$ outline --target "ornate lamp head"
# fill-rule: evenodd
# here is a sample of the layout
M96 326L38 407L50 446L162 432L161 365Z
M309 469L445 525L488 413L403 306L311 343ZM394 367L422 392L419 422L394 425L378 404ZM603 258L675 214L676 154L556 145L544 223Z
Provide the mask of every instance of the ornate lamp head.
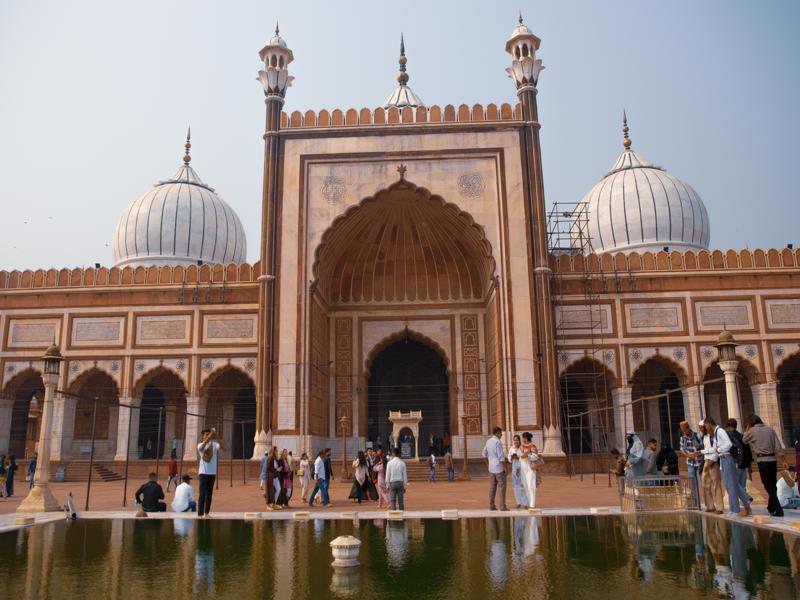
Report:
M286 91L295 77L290 76L288 70L288 64L293 61L293 54L279 34L279 27L276 22L275 34L259 53L260 58L264 64L264 68L259 70L257 79L261 82L267 100L274 99L283 103Z
M536 59L535 54L540 45L541 40L531 32L524 23L520 12L517 26L506 43L505 49L512 57L512 65L505 70L515 82L518 90L530 87L536 88L540 72L544 69L541 59Z

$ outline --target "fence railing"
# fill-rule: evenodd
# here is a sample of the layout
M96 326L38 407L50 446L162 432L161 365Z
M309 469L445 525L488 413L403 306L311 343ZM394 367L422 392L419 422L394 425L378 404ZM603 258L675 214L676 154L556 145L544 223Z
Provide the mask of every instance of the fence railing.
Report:
M689 476L641 476L639 477L620 477L618 481L621 510L625 512L647 512L677 510L700 510L699 488L697 478Z

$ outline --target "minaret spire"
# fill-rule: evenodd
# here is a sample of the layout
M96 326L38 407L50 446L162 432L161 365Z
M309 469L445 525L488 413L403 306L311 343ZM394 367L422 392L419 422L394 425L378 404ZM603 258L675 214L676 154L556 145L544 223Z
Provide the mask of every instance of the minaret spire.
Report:
M399 73L397 77L398 82L402 86L406 86L409 79L409 77L406 71L407 70L406 66L407 60L405 53L404 41L404 37L401 32L400 52L400 56L398 60L399 66Z
M627 110L623 109L623 127L622 129L624 138L623 143L625 150L630 150L632 142L629 137L629 127L628 127L626 111Z
M398 60L399 68L399 72L397 76L398 86L395 90L389 97L384 104L384 108L388 108L395 107L400 108L409 107L414 108L424 106L422 102L411 89L408 85L409 76L407 72L407 58L405 53L404 36L401 32L400 51L400 55Z
M191 144L190 139L191 141L191 132L190 127L187 130L187 134L186 141L184 145L185 153L183 157L184 165L189 166L191 159L190 152Z

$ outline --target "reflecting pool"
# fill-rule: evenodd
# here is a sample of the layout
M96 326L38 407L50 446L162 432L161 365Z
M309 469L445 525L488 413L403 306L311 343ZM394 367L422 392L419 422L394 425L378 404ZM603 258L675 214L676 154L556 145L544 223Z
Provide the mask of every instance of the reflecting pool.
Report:
M458 520L350 521L313 520L308 522L171 519L84 520L53 523L0 535L0 598L187 598L202 597L247 599L254 598L458 598L523 598L671 598L800 598L800 538L695 514L641 516L527 517ZM359 568L337 571L331 568L330 540L349 533L362 540Z

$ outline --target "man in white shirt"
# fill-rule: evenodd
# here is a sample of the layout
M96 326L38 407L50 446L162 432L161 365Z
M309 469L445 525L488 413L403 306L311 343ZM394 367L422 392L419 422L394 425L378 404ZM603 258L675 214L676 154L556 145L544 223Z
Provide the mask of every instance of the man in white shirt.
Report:
M316 481L314 488L309 499L309 506L313 507L317 493L322 493L322 506L328 506L330 503L328 488L328 483L325 459L326 450L323 450L319 452L314 464L313 476Z
M223 446L216 439L216 430L212 428L210 429L205 429L201 432L203 436L202 442L198 444L197 449L199 456L199 485L198 518L208 518L210 511L212 498L217 471L218 455Z
M800 492L798 491L797 474L796 470L793 466L789 466L788 468L780 473L778 478L776 487L778 500L781 507L787 509L796 509L800 508Z
M400 457L400 448L393 448L393 457L387 464L385 478L390 491L391 505L391 510L404 510L404 494L408 485L407 467L405 463Z
M193 489L190 484L191 478L188 474L184 474L182 478L182 483L175 488L173 501L172 501L171 505L174 512L195 512L196 508L196 503L194 497Z
M701 450L705 460L702 475L702 481L703 493L707 512L723 513L722 509L724 505L721 483L721 477L719 463L719 456L716 438L716 424L709 416L700 421L700 431L703 435L703 442L704 446ZM729 446L731 440L726 436Z
M707 429L715 440L717 453L719 457L719 463L722 481L728 493L729 505L729 510L732 515L748 516L751 512L748 494L740 486L737 459L732 453L737 451L733 444L727 431L717 425L714 419L706 416L705 421ZM740 512L739 500L741 500L743 507Z
M489 510L497 510L495 503L497 489L499 486L501 505L500 510L505 511L509 510L506 504L506 469L507 459L501 442L502 432L502 428L496 426L493 430L493 434L486 443L482 453L486 461L489 473L490 480L489 497Z

